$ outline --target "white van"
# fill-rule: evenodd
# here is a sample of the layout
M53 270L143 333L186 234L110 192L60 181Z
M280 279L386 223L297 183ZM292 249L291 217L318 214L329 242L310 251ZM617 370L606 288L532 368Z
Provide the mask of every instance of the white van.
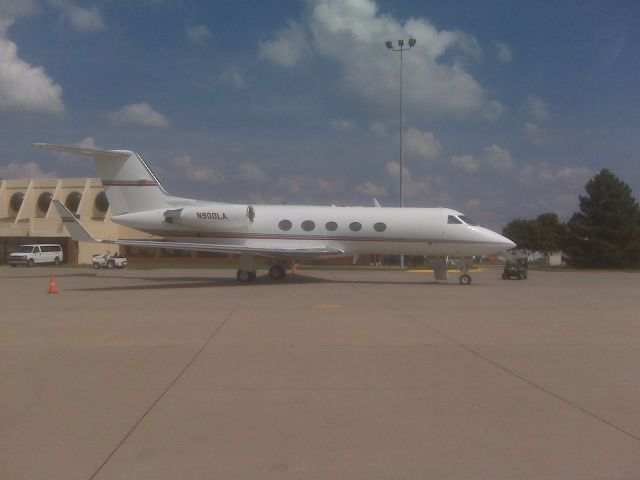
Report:
M63 251L61 246L57 244L33 244L29 245L20 245L17 251L9 254L8 259L8 263L13 267L21 264L29 266L33 266L37 264L52 263L56 265L60 264L64 259Z

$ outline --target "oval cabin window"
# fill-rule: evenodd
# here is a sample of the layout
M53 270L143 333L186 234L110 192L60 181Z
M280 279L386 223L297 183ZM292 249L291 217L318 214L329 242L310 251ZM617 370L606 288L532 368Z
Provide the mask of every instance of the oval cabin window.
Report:
M335 231L338 227L337 223L332 221L328 222L327 222L325 226L327 230L331 231Z
M288 231L292 228L292 222L288 220L283 220L279 222L278 227L281 229L279 230Z
M374 230L378 232L383 232L385 231L387 227L386 224L382 223L383 222L379 222L374 224Z
M362 229L362 225L358 222L352 222L349 226L349 228L353 231L359 231Z
M307 221L302 222L301 226L303 230L308 232L314 230L315 228L315 224L314 222L310 220L305 220Z

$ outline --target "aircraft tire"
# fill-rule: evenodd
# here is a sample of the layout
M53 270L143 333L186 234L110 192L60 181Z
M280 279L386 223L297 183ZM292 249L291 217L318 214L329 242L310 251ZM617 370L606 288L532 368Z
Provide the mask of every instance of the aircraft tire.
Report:
M460 284L464 285L468 285L471 284L471 278L469 275L465 274L463 275L461 275L459 279Z
M238 270L237 273L237 280L241 283L248 283L252 282L256 279L256 275L255 271L253 272L245 270Z
M281 265L273 265L269 270L269 275L270 279L275 280L280 280L284 279L286 275L286 271L284 267Z

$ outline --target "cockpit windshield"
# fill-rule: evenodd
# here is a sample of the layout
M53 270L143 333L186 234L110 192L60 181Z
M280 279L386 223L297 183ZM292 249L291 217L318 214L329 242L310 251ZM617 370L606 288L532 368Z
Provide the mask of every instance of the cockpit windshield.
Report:
M460 215L459 218L460 219L466 224L468 225L475 226L479 225L479 224L473 221L473 220L466 216L462 215Z
M447 223L450 224L462 224L461 220L456 217L452 215L450 215L449 214Z

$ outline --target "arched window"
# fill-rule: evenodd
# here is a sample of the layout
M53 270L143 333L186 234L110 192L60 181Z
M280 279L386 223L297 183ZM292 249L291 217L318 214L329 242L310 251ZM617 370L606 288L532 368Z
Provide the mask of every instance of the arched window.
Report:
M289 220L283 220L279 222L278 227L281 229L279 230L288 231L292 228L292 222Z
M331 222L327 222L325 226L327 230L331 231L335 231L338 227L337 223L333 221L329 221Z
M383 232L385 231L387 227L385 223L379 222L378 222L374 224L374 230L378 232Z
M353 231L359 231L362 229L362 225L358 222L352 222L349 226L349 228Z
M315 228L315 223L311 220L304 220L306 221L302 222L301 226L303 230L308 232L314 230Z

